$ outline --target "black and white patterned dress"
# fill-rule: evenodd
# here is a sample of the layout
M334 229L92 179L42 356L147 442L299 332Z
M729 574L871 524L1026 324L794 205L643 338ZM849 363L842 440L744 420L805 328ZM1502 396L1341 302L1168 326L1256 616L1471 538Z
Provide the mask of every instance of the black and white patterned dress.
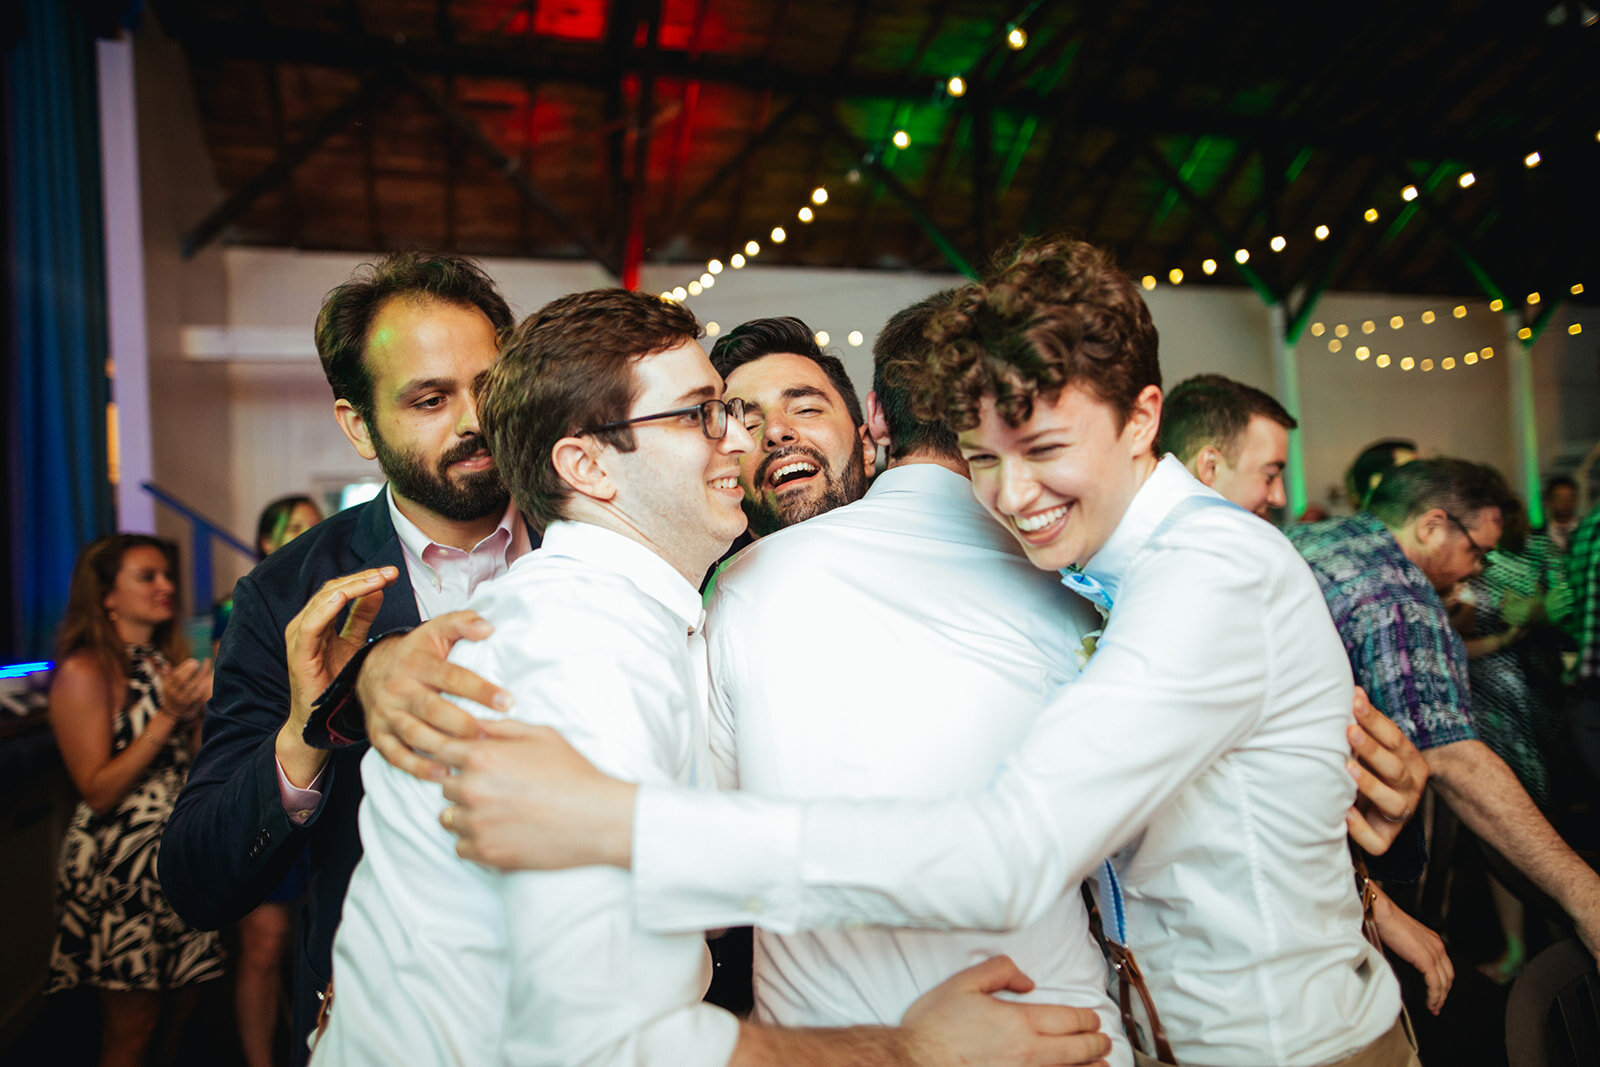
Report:
M162 990L222 977L223 967L217 934L191 929L178 918L163 895L156 874L156 860L162 829L188 773L191 755L180 731L174 731L138 782L109 814L95 815L85 802L79 802L62 843L57 888L59 923L51 958L51 993L83 984L114 990ZM129 646L130 667L126 698L113 723L112 755L134 743L161 705L160 673L167 663L154 646Z

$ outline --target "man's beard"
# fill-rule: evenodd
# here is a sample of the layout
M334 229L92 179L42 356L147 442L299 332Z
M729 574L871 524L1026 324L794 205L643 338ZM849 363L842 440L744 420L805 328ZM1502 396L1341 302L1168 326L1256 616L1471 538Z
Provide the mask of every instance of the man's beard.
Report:
M458 522L474 521L505 511L510 494L502 482L497 465L453 480L448 470L451 465L487 451L487 442L480 434L467 437L440 457L433 470L417 453L391 449L369 421L369 434L381 468L397 494L446 519Z
M747 493L742 505L749 520L751 533L759 538L860 499L865 493L867 479L859 454L853 455L844 463L842 472L837 472L820 452L810 447L797 445L776 451L763 460L755 474L755 484L764 486L768 472L777 462L798 455L804 455L817 465L824 484L821 494L790 494L786 497L765 489L754 499Z

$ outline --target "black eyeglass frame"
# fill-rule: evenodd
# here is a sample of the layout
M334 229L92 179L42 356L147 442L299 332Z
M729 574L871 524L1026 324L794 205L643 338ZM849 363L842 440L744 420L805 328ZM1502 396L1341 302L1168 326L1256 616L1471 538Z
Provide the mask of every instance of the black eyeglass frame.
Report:
M1491 549L1479 545L1461 520L1448 511L1444 511L1445 515L1466 539L1474 552L1480 567L1487 567L1490 563L1488 556Z
M742 424L745 412L745 400L736 397L729 399L711 398L697 405L608 423L586 429L583 433L594 434L622 428L641 423L693 414L699 415L701 429L706 438L713 441L725 438L729 421L736 420ZM712 433L712 424L715 418L721 418L720 432Z

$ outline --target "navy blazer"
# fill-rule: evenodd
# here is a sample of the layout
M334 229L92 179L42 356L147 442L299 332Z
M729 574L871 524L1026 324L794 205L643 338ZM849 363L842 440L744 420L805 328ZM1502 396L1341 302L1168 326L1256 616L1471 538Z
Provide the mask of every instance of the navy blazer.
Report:
M362 790L358 763L368 747L364 742L332 753L322 787L323 802L303 826L293 825L281 807L274 741L289 712L285 627L326 580L387 564L399 568L399 579L388 587L371 633L419 624L418 607L384 492L369 502L326 519L263 561L234 587L233 613L217 655L213 695L205 714L202 745L163 834L157 863L162 888L181 918L200 929L216 929L234 922L258 906L285 876L304 846L310 851L310 875L296 970L294 1061L305 1061L303 1038L315 1016L315 996L330 975L332 945L349 879L361 855L356 818Z

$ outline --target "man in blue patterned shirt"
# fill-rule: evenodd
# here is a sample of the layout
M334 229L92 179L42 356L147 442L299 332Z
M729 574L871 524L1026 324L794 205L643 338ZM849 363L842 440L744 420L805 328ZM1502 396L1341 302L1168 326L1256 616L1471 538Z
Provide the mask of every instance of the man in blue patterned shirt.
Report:
M1351 662L1356 682L1366 689L1373 704L1391 716L1423 752L1441 796L1472 831L1497 850L1565 909L1590 952L1600 957L1600 878L1569 848L1540 813L1507 765L1478 739L1471 720L1465 644L1451 627L1440 594L1478 571L1502 532L1502 509L1510 502L1509 488L1494 469L1456 459L1418 460L1390 471L1373 491L1365 510L1353 516L1295 528L1288 534L1316 575Z

